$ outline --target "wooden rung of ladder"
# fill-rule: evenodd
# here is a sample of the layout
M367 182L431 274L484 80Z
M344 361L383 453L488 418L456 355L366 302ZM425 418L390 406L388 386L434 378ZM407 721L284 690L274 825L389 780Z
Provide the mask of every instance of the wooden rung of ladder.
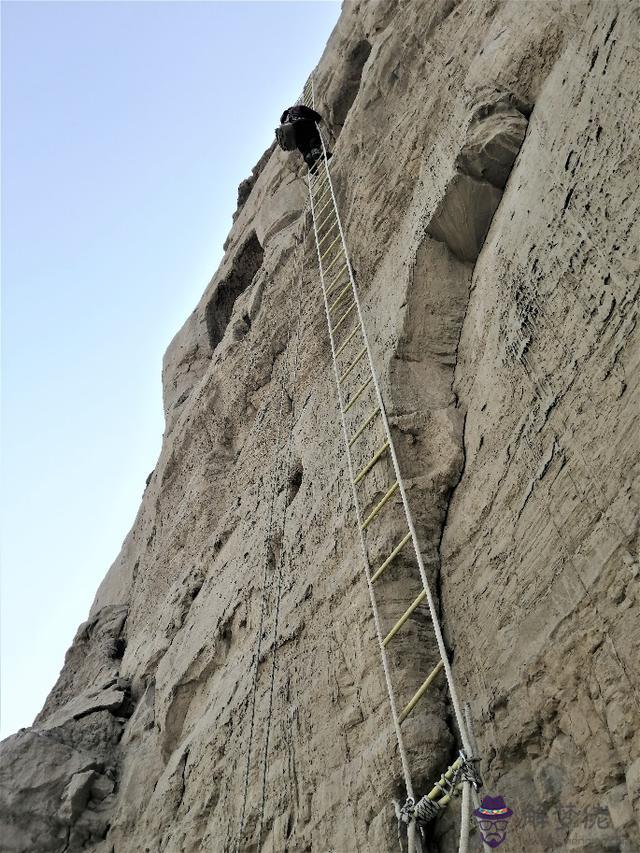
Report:
M312 196L319 187L319 191L313 200L314 206L319 202L321 198L325 198L328 196L332 199L331 192L331 188L328 183L324 182L321 187L319 183L314 186L312 182L311 187Z
M357 366L360 361L366 353L366 345L360 351L352 362L340 378L340 382L343 382L351 373Z
M328 247L322 254L319 259L322 260L332 249L340 239L342 235L338 234L333 241Z
M327 199L327 191L325 190L318 195L318 197L313 199L314 207L314 214L317 218L318 213L322 213L328 205L332 204L332 197L329 195ZM323 202L322 206L318 207L322 201Z
M324 272L324 276L328 273L336 262L340 257L344 257L344 249L342 246L342 252L338 251L327 268ZM341 237L340 233L336 239L338 239ZM326 251L324 254L326 255Z
M332 295L338 285L339 280L342 275L347 268L346 262L334 278L326 290L327 296Z
M345 407L344 412L348 412L350 409L357 401L362 394L371 383L372 381L372 377L369 377L358 390Z
M330 290L326 294L328 299L334 296L337 291L342 287L343 287L347 284L344 279L338 281L337 285Z
M399 717L399 722L402 723L418 703L444 665L441 659L411 700L405 707Z
M371 579L372 583L376 581L390 564L392 563L395 558L400 552L404 546L411 538L411 534L409 531L398 544L391 553L380 566L373 575Z
M422 602L426 596L426 591L423 589L410 606L385 637L383 641L383 646L386 647L390 641L397 633L410 617L417 608Z
M315 229L319 234L320 231L329 220L333 218L337 224L337 219L335 216L335 209L329 210L322 220L321 222L319 218L319 214L332 202L330 198L315 214Z
M325 240L331 235L332 231L331 227L330 229L328 229L324 236L319 240L318 246L320 247Z
M332 203L332 199L330 197L321 208L316 212L315 211L315 216L316 220L319 215L324 211L326 207ZM332 214L335 211L331 211ZM319 200L316 200L316 204L317 202Z
M327 175L326 170L321 170L319 174L314 177L312 182L318 182L322 179L327 177Z
M361 327L357 324L353 329L351 333L345 339L339 348L336 352L336 359L340 355L345 348L353 338L356 333Z
M323 183L325 183L328 177L326 170L321 170L319 174L316 177L311 179L311 184L312 188L316 187Z
M325 219L333 215L334 217L336 214L335 207L333 204L333 199L329 193L327 198L325 192L323 199L318 198L314 200L314 218L316 223L320 223L320 217L329 206L331 208L326 215ZM319 204L321 200L324 201L320 207ZM322 223L324 225L324 219ZM315 227L320 227L319 225Z
M365 530L376 517L386 504L393 496L399 487L398 481L396 481L386 493L370 514L361 525L361 529Z
M356 431L350 439L348 443L348 448L352 447L357 440L363 433L367 427L380 412L381 411L379 407L375 407L362 424Z
M440 778L427 795L427 799L432 801L437 800L442 793L445 785L448 782L452 779L456 771L460 769L463 764L463 760L460 755L456 760ZM445 805L449 802L450 794L446 794L443 798L438 800L439 804Z
M330 210L323 219L316 227L318 234L323 227L324 227L325 223L333 217L335 220L335 214L334 210ZM319 214L325 209L330 202L330 199L316 215L316 221L318 221Z
M319 233L324 226L327 221L328 221L333 215L335 219L335 213L332 209L325 217L322 221L316 225L316 229ZM316 215L316 220L318 219L318 215ZM337 224L337 218L334 223Z
M322 198L329 194L330 186L327 179L317 178L316 182L312 183L312 192L315 196L314 202L317 203Z
M329 308L329 312L332 312L339 303L349 291L351 287L351 283L350 280L343 289L338 296L330 306Z
M356 306L355 300L353 301L350 306L347 310L342 316L335 326L331 331L332 335L336 333L341 326L351 313Z
M369 461L361 470L354 479L353 484L356 485L369 473L378 461L384 454L389 447L389 441L386 441L379 449Z

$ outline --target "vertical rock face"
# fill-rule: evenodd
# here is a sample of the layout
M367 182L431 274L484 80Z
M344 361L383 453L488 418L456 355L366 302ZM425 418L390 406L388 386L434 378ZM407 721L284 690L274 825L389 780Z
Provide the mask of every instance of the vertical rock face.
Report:
M318 107L335 136L332 170L375 356L426 563L437 597L459 691L471 707L487 791L502 794L514 812L508 831L509 851L637 851L640 834L638 507L640 501L638 347L638 10L626 2L395 2L347 3L314 76ZM80 628L58 681L33 726L3 741L0 775L0 833L6 851L257 851L260 822L262 851L378 851L398 849L390 799L404 794L351 507L301 160L275 149L266 153L243 187L221 267L166 353L163 368L166 433L135 524L98 592L88 622ZM444 687L438 682L405 724L415 787L423 793L457 749ZM391 653L398 694L410 696L437 659L427 615L418 608ZM398 560L379 595L383 623L390 626L415 595L410 563ZM456 806L429 828L431 850L456 850ZM396 531L381 525L373 550L386 553ZM383 463L373 476L373 496L386 480Z

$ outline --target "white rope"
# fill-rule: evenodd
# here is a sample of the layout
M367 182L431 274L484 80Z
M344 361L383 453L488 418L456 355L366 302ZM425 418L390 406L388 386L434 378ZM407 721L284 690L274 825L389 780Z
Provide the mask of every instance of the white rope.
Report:
M344 438L347 449L347 460L362 553L366 578L374 619L375 626L390 704L392 718L399 749L407 797L414 797L413 789L409 765L399 720L386 651L383 642L383 637L377 604L371 580L371 570L362 525L362 520L354 482L354 474L344 409L344 403L337 364L335 343L332 331L319 242L319 236L317 232L311 178L309 174L309 193L320 273L320 278L329 333L333 365L336 382L341 420ZM326 162L326 151L323 146Z
M407 828L408 849L408 853L422 853L422 845L420 837L420 832L414 819L409 824Z
M254 669L252 689L250 727L241 804L241 813L235 851L239 851L243 836L245 819L251 756L254 732L259 663L261 654L262 638L269 584L268 579L268 549L271 538L273 517L278 478L277 462L273 472L272 485L272 493L265 531L265 547L262 590L260 618L254 653ZM276 446L279 447L280 441L280 426L282 422L283 394L280 401Z
M472 720L471 709L469 703L465 702L464 706L464 711L465 721L469 737L472 752L469 758L478 759L479 753ZM473 806L478 810L481 805L480 797L477 789L473 786L471 792ZM482 846L485 853L491 853L491 847L484 841L482 841Z
M439 621L435 604L426 573L418 540L379 384L367 335L363 316L328 164L327 150L320 128L316 125L320 138L326 175L325 183L329 188L359 324L382 421L409 531L423 587L428 604L437 645L446 676L453 709L461 742L466 755L471 755L471 747ZM343 430L347 452L347 459L367 580L390 704L392 717L398 743L408 797L414 799L409 766L400 726L385 648L383 644L379 614L372 584L368 554L364 538L354 479L341 387L323 272L318 233L316 227L311 178L309 178L309 190L320 273L331 346ZM411 821L408 828L409 850L413 853L418 853L419 847L415 822ZM315 93L312 79L312 103L315 108Z
M471 751L465 725L437 613L424 565L414 524L390 429L366 331L360 303L342 226L326 157L326 147L321 135L324 163L327 176L327 181L335 210L336 218L357 313L373 383L387 440L394 470L398 484L408 529L410 533L421 579L430 611L434 633L446 675L461 742L467 756Z
M468 780L464 780L462 787L461 816L460 835L458 853L467 853L469 845L470 819L470 794L471 784Z
M254 654L254 668L252 690L250 726L245 769L239 826L235 847L235 853L239 853L244 831L251 756L255 725L255 719L258 679L258 674L267 601L271 586L268 573L269 559L269 551L272 539L273 521L280 468L280 446L283 418L284 400L286 392L284 377L286 366L286 361L282 367L283 373L278 413L276 439L277 457L273 469L271 497L265 530L263 546L263 573L261 606L259 623ZM286 350L288 350L291 331L291 311L288 311L287 336ZM292 299L290 290L290 303Z
M294 357L291 384L291 394L292 404L291 419L292 423L288 444L286 462L284 468L285 475L283 480L285 492L285 496L282 516L280 546L276 586L276 599L274 623L272 662L264 751L262 771L262 790L257 851L261 850L262 842L266 796L269 746L274 691L277 665L278 635L283 576L285 528L288 505L287 500L287 490L291 468L293 440L293 426L295 419L295 410L294 397L296 390L299 361L301 319L302 315L302 288L304 273L304 259L306 236L306 210L302 222L302 236L298 247L301 251L302 258L299 276L298 315L293 357ZM291 287L289 297L289 315L292 316L293 289ZM285 384L285 376L283 371L282 382L284 390Z

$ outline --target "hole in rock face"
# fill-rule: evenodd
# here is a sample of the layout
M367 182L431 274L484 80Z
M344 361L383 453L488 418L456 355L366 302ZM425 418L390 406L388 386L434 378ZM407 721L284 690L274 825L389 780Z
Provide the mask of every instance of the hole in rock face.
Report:
M363 68L371 52L371 44L364 38L354 46L347 56L344 66L344 78L333 104L333 120L336 125L342 126L359 90L360 86Z
M205 309L205 318L209 342L212 353L223 338L226 328L231 318L235 302L239 295L250 286L255 276L262 265L264 254L262 247L254 231L246 242L239 248L233 261L231 270L228 276L220 283Z
M303 477L303 469L302 465L299 461L295 465L290 475L287 502L289 504L294 500L301 486Z
M445 243L456 257L466 262L475 262L480 252L526 134L528 124L526 116L511 102L518 99L510 94L498 102L481 104L476 110L469 126L464 144L456 160L456 173L449 183L428 227L428 233L436 239Z
M483 105L476 113L468 131L464 146L458 158L457 165L460 171L470 176L487 181L496 188L504 189L525 137L528 121L522 110L512 105L509 99L495 104Z
M447 246L457 259L468 262L475 262L480 252L493 217L502 196L502 191L486 181L472 177L463 173L457 173L448 185L442 199L429 223L427 230L430 235Z
M123 658L126 648L126 640L121 637L117 637L113 642L110 656L112 659L119 660Z

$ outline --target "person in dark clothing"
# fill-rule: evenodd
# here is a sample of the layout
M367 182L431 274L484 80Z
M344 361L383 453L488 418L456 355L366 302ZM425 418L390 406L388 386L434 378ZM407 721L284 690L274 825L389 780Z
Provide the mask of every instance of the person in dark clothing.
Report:
M322 145L319 132L316 124L322 121L322 117L314 110L302 104L299 104L288 108L284 111L280 119L281 124L293 124L295 128L295 138L296 146L302 154L305 161L311 172L315 172L316 163L322 155ZM332 156L328 152L327 157Z

